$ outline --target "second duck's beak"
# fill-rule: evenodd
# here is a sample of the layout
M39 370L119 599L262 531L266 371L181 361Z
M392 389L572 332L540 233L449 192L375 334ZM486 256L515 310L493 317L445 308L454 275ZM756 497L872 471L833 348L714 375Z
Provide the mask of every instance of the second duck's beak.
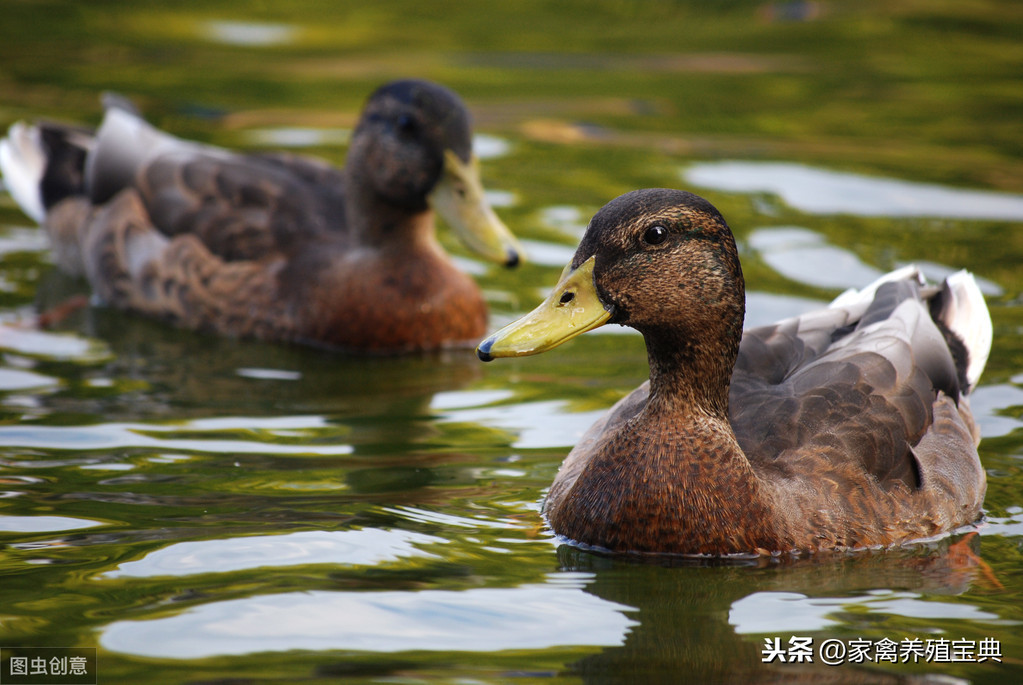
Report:
M511 267L516 266L524 257L523 249L512 233L497 216L486 200L483 187L480 180L475 155L465 164L452 150L445 150L443 174L428 198L431 205L453 229L466 246L489 260Z
M532 355L547 351L574 337L604 324L611 318L612 314L599 300L593 278L595 257L590 257L577 268L566 267L552 293L533 311L485 339L477 348L477 355L483 361L491 361L496 358Z

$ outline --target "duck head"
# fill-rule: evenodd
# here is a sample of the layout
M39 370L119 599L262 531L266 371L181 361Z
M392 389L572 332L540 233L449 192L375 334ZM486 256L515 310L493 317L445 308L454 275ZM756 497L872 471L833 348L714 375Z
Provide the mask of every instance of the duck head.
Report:
M458 96L442 86L421 80L401 80L384 85L370 96L352 137L346 166L360 192L369 193L380 203L411 215L434 208L468 247L488 259L510 266L516 265L522 257L522 247L488 204L480 180L477 161L472 151L471 128L468 111Z
M646 340L652 372L675 361L726 367L730 375L741 336L745 298L743 278L732 233L720 213L706 200L681 190L647 189L626 193L604 206L592 219L575 254L550 296L530 313L482 341L476 351L481 360L538 354L605 323L616 323L640 330Z

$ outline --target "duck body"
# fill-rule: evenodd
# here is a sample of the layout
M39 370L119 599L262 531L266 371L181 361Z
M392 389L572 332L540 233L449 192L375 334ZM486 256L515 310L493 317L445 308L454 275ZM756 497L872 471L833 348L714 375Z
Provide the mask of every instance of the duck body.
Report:
M41 222L49 234L58 266L72 274L85 276L102 302L189 328L227 335L307 344L352 351L394 353L466 344L484 334L488 309L476 284L453 265L435 238L434 207L479 254L512 266L518 261L521 248L486 203L476 170L467 111L455 94L433 83L401 80L380 88L370 97L351 139L345 167L339 170L320 160L288 154L246 155L175 138L150 126L120 101L112 102L97 132L47 124L13 126L0 151L6 185L29 215Z
M593 219L572 262L551 297L535 311L485 340L477 349L482 359L538 353L607 321L632 326L644 334L652 378L618 403L585 434L566 458L547 495L543 511L554 532L576 542L618 552L718 555L806 552L892 546L948 532L979 519L986 483L977 452L979 434L967 402L989 354L991 321L974 279L963 271L937 286L924 284L915 268L896 271L861 291L845 293L828 308L743 333L744 283L734 240L723 218L708 202L683 191L647 190L628 194L609 203Z

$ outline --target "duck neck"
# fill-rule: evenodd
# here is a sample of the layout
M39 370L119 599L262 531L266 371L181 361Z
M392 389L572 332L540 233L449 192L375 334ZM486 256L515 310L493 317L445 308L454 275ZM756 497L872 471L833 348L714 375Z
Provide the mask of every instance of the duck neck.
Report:
M671 331L644 332L650 370L650 403L654 407L675 415L683 415L693 412L728 422L728 400L731 377L738 351L738 342L741 335L741 316L738 324L730 325L722 336L683 334Z
M397 205L379 196L368 183L360 182L356 174L347 174L346 223L350 235L358 245L383 250L392 248L406 251L427 248L432 252L439 251L436 235L434 213L431 208L413 209Z
M545 511L553 529L565 537L619 551L653 551L683 553L742 553L793 548L784 523L779 518L772 492L757 474L738 443L728 416L728 393L741 333L742 307L720 309L702 322L703 335L694 335L692 331L644 329L651 369L650 393L641 412L605 434L576 475L571 467L552 485Z
M738 350L739 330L717 339L717 344L705 344L702 340L715 340L714 336L649 336L647 342L651 373L650 395L646 408L626 427L625 434L652 436L642 450L634 451L633 470L643 484L634 491L637 496L631 507L634 512L648 510L643 516L652 523L651 532L659 541L650 547L663 547L674 534L680 534L673 541L681 552L753 552L759 549L780 550L791 546L773 516L772 500L738 442L728 417L729 386ZM657 532L658 523L665 528Z

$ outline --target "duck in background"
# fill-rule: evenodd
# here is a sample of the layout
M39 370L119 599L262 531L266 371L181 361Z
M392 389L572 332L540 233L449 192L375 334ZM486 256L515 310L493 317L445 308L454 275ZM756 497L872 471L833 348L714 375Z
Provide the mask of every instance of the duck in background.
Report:
M970 273L958 272L939 285L926 285L915 267L902 268L860 291L846 292L825 309L743 332L745 286L733 235L720 213L704 199L681 190L649 189L628 193L610 202L593 217L572 261L551 295L536 310L484 340L476 351L482 360L540 353L605 322L630 326L644 334L651 379L620 401L586 433L565 460L546 497L543 511L554 533L579 543L612 551L706 555L797 553L891 546L945 533L978 520L987 482L976 451L980 436L967 401L988 359L993 327L982 295Z
M385 84L370 96L352 136L343 170L319 160L290 154L241 154L176 138L149 125L120 97L107 97L105 118L96 132L64 125L15 123L0 145L0 166L6 187L26 213L46 228L60 269L88 279L96 296L108 305L168 321L180 327L226 335L305 344L347 351L389 354L473 344L487 331L487 306L476 283L454 266L435 238L434 211L440 214L469 248L491 260L513 267L522 259L521 247L486 201L472 147L469 113L457 95L444 87L417 79Z

